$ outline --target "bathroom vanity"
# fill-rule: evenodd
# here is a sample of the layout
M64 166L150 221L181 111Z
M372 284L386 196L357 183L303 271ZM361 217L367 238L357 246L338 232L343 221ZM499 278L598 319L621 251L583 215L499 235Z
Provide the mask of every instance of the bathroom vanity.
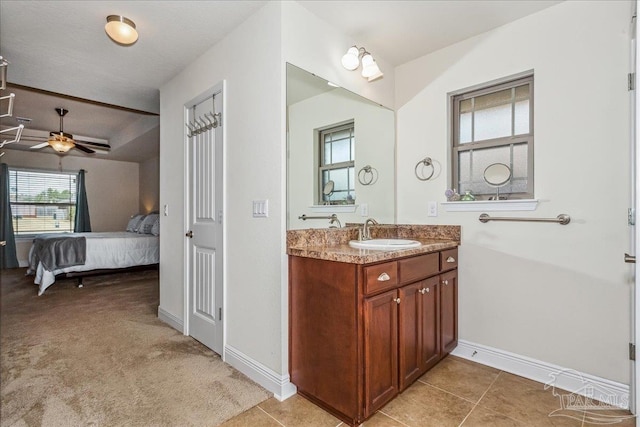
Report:
M300 394L352 425L361 423L432 367L457 345L457 278L459 226L396 226L372 227L377 237L395 237L415 239L423 243L420 247L403 250L372 250L350 248L347 242L357 233L357 229L320 230L295 230L288 233L289 273L289 321L290 375Z

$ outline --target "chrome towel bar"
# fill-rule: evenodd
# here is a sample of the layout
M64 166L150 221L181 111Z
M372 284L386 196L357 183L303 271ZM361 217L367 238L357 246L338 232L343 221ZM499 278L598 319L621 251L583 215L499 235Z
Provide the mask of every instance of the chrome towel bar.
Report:
M479 216L479 220L483 223L490 221L512 221L535 222L547 222L558 223L562 225L567 225L570 221L570 216L566 214L561 214L554 218L535 218L513 217L490 217L488 214L484 213Z
M331 224L337 223L338 224L337 228L341 228L342 226L336 214L333 214L329 216L308 216L305 214L302 215L297 218L305 221L309 219L329 219Z
M328 216L308 216L305 214L302 215L297 218L302 220L313 219L333 219L337 217L335 214Z

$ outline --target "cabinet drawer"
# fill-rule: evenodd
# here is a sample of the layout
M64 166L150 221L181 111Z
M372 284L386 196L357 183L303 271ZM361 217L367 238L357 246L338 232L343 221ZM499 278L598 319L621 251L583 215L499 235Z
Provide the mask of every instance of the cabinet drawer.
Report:
M396 287L398 283L397 268L397 263L395 261L364 267L365 294L369 294Z
M443 271L450 270L458 267L458 252L457 248L443 251L440 254L440 270Z
M431 253L398 261L399 267L399 277L401 283L410 283L414 281L423 279L439 273L439 253Z

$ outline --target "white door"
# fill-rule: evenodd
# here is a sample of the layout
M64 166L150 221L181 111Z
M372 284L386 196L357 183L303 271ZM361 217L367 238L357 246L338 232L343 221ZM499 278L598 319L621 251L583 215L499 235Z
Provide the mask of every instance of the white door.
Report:
M632 210L629 214L629 223L631 231L631 246L634 256L625 255L625 262L635 262L635 257L640 251L640 228L635 225L637 216L640 211L640 199L637 195L637 191L640 187L640 175L637 171L637 165L640 165L640 153L638 141L638 126L640 122L637 116L640 111L638 107L638 99L635 88L635 84L630 84L631 134L630 154L631 160L631 204ZM640 342L640 328L638 312L640 305L640 277L635 273L635 283L632 289L632 301L631 318L632 342L636 347ZM640 372L635 361L631 361L630 399L629 404L631 412L637 415L640 408L640 396L638 392L640 384ZM638 48L636 22L637 0L632 5L631 39L630 60L630 72L636 79L639 75L637 71L637 55ZM636 417L636 425L640 427L640 417Z
M223 346L223 243L222 221L223 161L222 98L222 83L210 92L197 99L185 106L187 110L186 119L191 126L188 135L189 158L188 171L189 176L187 228L188 248L188 292L187 296L188 318L188 334L222 356Z

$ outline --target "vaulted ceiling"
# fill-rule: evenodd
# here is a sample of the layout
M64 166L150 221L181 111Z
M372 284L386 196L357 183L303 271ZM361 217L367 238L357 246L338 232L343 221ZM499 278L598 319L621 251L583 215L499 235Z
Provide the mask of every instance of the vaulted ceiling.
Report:
M14 87L13 91L23 91L16 99L14 115L33 119L27 127L46 131L58 129L58 119L52 105L65 107L71 111L65 119L65 132L108 139L114 148L109 158L139 162L158 153L158 131L150 131L150 123L159 111L159 88L186 66L223 38L267 2L261 1L5 1L0 2L0 55L9 61L8 82L53 93L28 93L28 89ZM352 38L357 43L396 66L451 44L507 23L558 3L558 1L501 0L419 1L359 1L300 1L301 5ZM104 33L105 17L112 14L124 15L136 23L141 38L133 45L125 48L112 42ZM95 101L87 105L64 97L55 98L55 93ZM16 125L14 119L2 119L2 126ZM113 110L109 105L126 108Z

